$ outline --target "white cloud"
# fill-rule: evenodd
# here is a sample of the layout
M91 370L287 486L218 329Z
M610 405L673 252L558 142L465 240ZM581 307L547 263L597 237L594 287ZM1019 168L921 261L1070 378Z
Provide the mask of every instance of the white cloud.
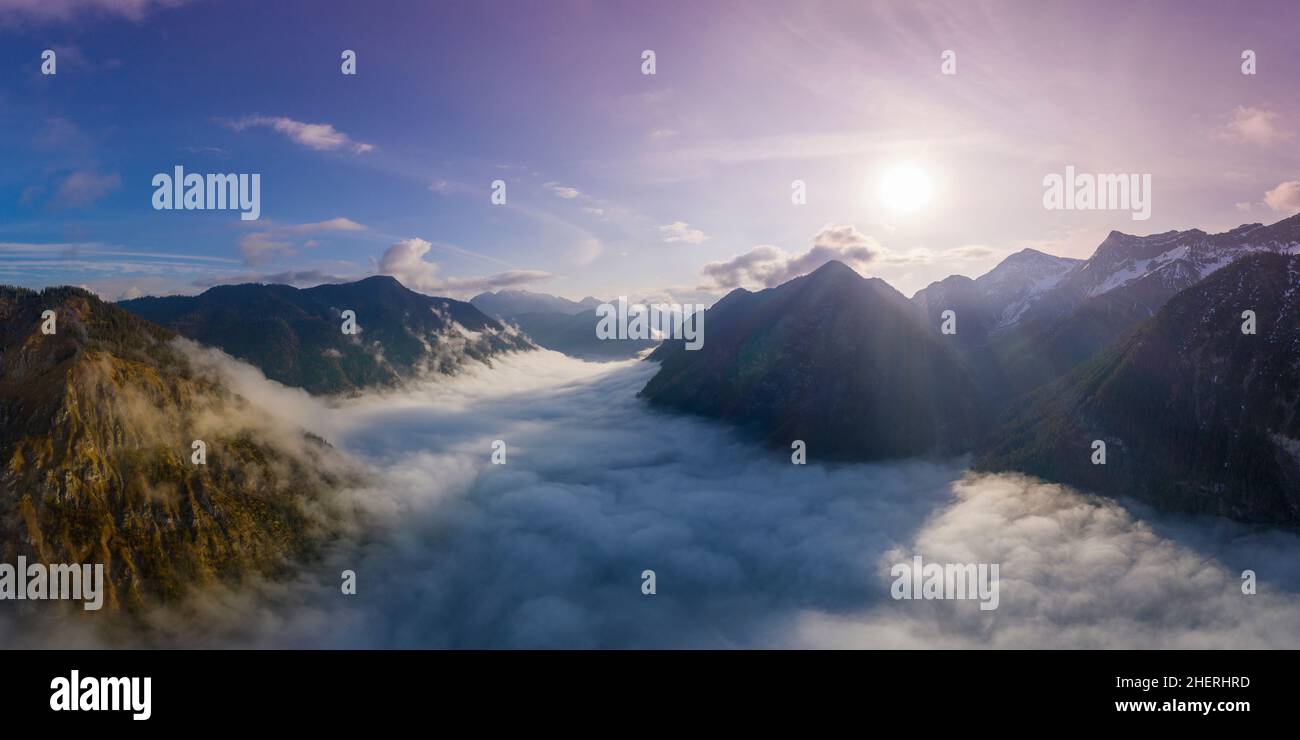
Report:
M410 289L432 295L443 295L455 298L467 298L481 292L521 286L553 277L550 273L531 270L513 270L487 276L466 278L446 278L439 276L439 264L423 259L433 248L433 244L421 238L412 238L393 243L380 259L377 274L390 275Z
M544 188L560 198L569 200L578 198L583 194L575 188L573 188L553 181L542 184Z
M294 238L310 234L359 232L365 230L366 226L345 217L337 217L323 221L299 224L277 224L268 221L260 222L246 222L271 227L242 237L238 240L238 246L246 264L259 265L274 259L289 257L297 254L299 247L310 248L320 245L316 239L309 239L300 243Z
M725 290L738 287L759 288L776 286L798 276L812 272L832 260L838 260L860 272L873 262L881 249L877 242L850 225L827 225L814 237L812 247L804 253L791 253L771 245L760 245L727 261L705 264L701 273L712 282L703 288Z
M511 355L403 394L369 395L332 406L266 381L242 364L226 362L232 385L255 406L294 420L329 440L339 452L369 462L373 484L350 494L370 526L361 542L349 537L294 579L213 593L173 613L151 614L152 640L192 647L505 648L929 647L1112 648L1300 648L1300 538L1295 533L1155 514L1021 476L966 476L955 461L791 466L787 456L757 447L721 424L649 410L635 395L657 368L651 363L589 364L541 351ZM930 562L1000 563L999 608L987 613L969 601L896 601L890 598L889 566L918 553ZM338 599L338 574L344 567L368 574L364 600ZM508 441L509 465L487 466L485 453L495 438ZM1260 575L1259 593L1242 596L1239 573L1249 567ZM640 572L655 569L659 590L653 599L640 596ZM50 637L65 645L69 635L61 629Z
M331 151L345 149L357 154L365 153L374 149L373 145L356 141L327 123L305 123L285 117L275 117L259 115L251 115L230 123L229 127L239 132L251 127L267 127L284 134L296 143L318 151Z
M1279 142L1288 141L1293 138L1293 133L1279 125L1279 116L1276 112L1254 107L1239 106L1234 110L1231 120L1220 133L1221 137L1240 142L1262 146L1266 146Z
M699 244L709 238L699 229L691 228L687 222L676 221L659 227L664 242L682 242L694 244Z
M1300 212L1300 181L1285 181L1264 194L1264 201L1272 210L1289 214Z
M345 217L338 217L319 222L290 225L283 227L287 232L300 234L324 232L352 232L365 230L366 226Z

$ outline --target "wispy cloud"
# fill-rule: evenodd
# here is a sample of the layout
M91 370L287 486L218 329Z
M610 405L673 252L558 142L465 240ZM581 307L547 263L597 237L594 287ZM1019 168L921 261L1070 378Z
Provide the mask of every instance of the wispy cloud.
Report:
M38 22L63 21L82 18L87 15L115 16L134 21L141 21L150 13L158 9L179 6L188 0L0 0L0 21L34 21Z
M377 273L392 276L408 288L420 292L459 298L466 298L481 292L521 286L554 277L550 273L532 270L512 270L482 277L458 278L441 277L438 263L424 259L434 245L421 238L410 238L396 242L387 249L378 264Z
M270 232L258 232L240 237L238 241L238 248L246 263L250 265L258 265L275 259L293 256L297 254L297 247L295 243L280 239Z
M121 184L120 176L116 173L101 173L91 170L73 172L60 183L50 205L56 208L81 208L88 207L111 192L119 188Z
M192 284L194 287L207 288L223 285L250 283L285 284L297 287L310 287L321 284L349 282L358 278L334 275L318 270L295 270L267 273L243 272L204 277L194 280Z
M345 217L337 217L319 222L288 225L281 228L290 233L300 234L326 232L355 232L367 229L364 225Z
M709 238L701 230L690 227L688 223L680 221L676 221L659 227L660 232L663 237L663 241L668 243L679 242L698 244Z
M260 127L269 128L283 134L296 143L314 150L323 151L347 150L359 155L374 150L374 145L354 140L328 123L307 123L284 117L276 117L260 115L251 115L228 123L229 127L237 131L243 131L249 128Z
M1291 140L1294 136L1293 132L1284 127L1277 112L1261 108L1245 106L1238 106L1234 111L1228 124L1219 132L1221 137L1239 142L1261 146L1266 146Z
M563 185L553 181L542 184L544 188L558 197L567 200L576 199L582 195L581 191L575 188Z
M271 228L244 235L238 239L238 247L246 263L250 265L258 265L274 259L296 256L300 247L312 247L318 245L313 239L301 243L298 238L307 235L326 233L343 233L364 231L366 226L345 217L336 217L325 221L299 224L281 224L258 222L259 226L270 226Z

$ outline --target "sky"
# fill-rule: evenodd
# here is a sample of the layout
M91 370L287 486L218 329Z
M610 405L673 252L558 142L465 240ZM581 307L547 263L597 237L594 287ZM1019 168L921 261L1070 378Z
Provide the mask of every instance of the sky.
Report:
M1300 210L1300 99L1294 93L1300 60L1294 41L1300 6L1290 2L541 2L219 2L215 0L0 0L0 282L29 286L83 285L110 299L201 290L223 282L264 281L307 285L386 273L426 293L466 298L486 289L518 288L567 296L633 297L707 302L736 287L762 288L840 258L865 275L882 277L907 294L952 274L978 275L1025 246L1071 257L1088 257L1111 228L1138 235L1195 227L1216 233L1249 222L1271 223ZM1151 218L1134 221L1128 211L1049 210L1043 206L1044 178L1069 166L1081 172L1151 174ZM247 222L230 210L154 210L152 177L179 166L188 172L260 174L260 218ZM343 49L356 52L356 75L341 73ZM45 49L56 51L56 75L41 74ZM1242 74L1243 50L1255 52L1256 74ZM506 183L504 205L491 202L494 180ZM791 202L796 179L805 185L806 203ZM655 74L644 74L644 51L654 51ZM942 73L950 49L956 74Z

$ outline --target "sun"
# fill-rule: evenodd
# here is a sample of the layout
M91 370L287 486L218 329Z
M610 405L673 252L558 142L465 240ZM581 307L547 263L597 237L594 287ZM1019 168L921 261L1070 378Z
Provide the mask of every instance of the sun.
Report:
M891 210L902 213L912 213L920 210L929 204L933 195L933 186L929 175L923 170L913 165L898 165L885 171L880 182L880 192L882 203Z

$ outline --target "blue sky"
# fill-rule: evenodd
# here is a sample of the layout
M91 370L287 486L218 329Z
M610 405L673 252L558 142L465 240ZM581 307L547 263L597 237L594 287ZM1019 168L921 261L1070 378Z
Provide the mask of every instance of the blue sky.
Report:
M1275 221L1300 209L1299 56L1292 38L1300 13L1294 3L1117 3L454 2L153 2L149 0L0 0L0 281L25 285L82 284L107 297L198 291L214 283L254 279L311 283L389 271L417 290L466 297L486 288L519 287L558 294L706 299L737 285L760 288L835 256L910 293L951 273L978 275L1020 247L1085 257L1112 227L1135 234ZM1041 179L1069 164L1086 171L1153 174L1152 219L1132 222L1127 213L1044 210ZM151 178L181 165L191 172L261 173L261 220L246 223L231 211L154 211ZM923 208L901 213L881 201L878 180L898 165L924 171L933 192ZM1257 52L1258 75L1241 75L1241 50ZM356 50L358 75L340 74L343 49ZM42 50L57 51L58 74L41 75ZM490 183L507 181L507 205L490 204ZM957 52L957 75L939 74L944 49ZM791 181L807 182L808 203L791 204ZM644 49L656 51L656 75L640 73Z

